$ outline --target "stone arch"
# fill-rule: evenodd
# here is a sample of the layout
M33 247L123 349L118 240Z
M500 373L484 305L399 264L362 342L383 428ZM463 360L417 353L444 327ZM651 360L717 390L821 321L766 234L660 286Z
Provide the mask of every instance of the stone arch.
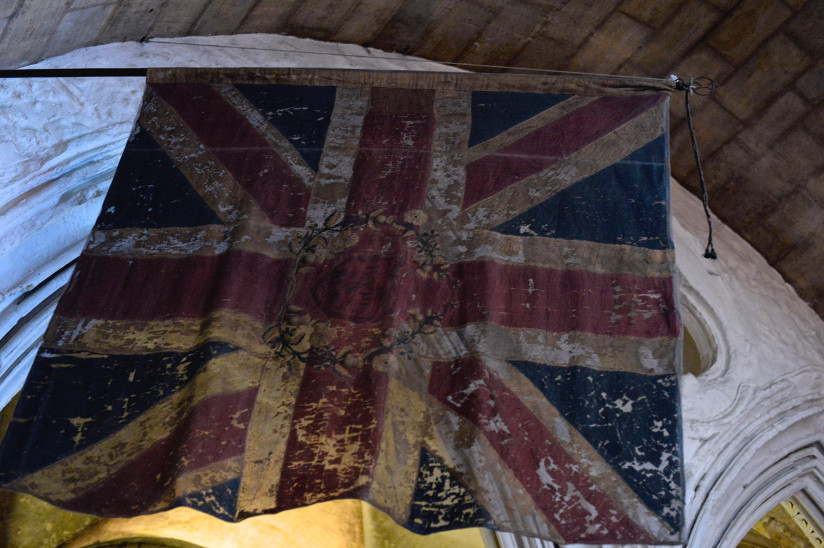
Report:
M819 506L824 502L824 436L819 428L824 421L824 398L811 401L788 401L778 415L769 420L755 421L739 438L719 461L720 472L713 480L689 533L688 547L735 546L760 517L787 498L801 492ZM755 436L747 435L753 430L759 431Z
M680 295L681 313L685 341L685 359L684 374L702 375L711 374L717 376L724 374L729 362L728 346L724 338L719 319L712 307L701 294L687 280L684 276L678 276L678 286ZM690 359L695 361L691 364L685 362ZM691 349L695 356L687 354ZM691 342L693 349L686 348Z

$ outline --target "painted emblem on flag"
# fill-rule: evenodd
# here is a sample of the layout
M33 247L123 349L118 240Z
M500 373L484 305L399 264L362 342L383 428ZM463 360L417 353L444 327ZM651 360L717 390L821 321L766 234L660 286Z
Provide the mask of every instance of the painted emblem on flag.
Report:
M185 504L229 521L343 497L365 499L417 533L480 525L568 543L672 543L681 538L683 493L676 369L680 324L673 291L673 254L668 222L667 92L661 89L572 92L573 85L540 79L540 93L525 90L527 79L448 74L438 78L339 71L200 73L187 79L184 73L155 74L98 221L48 332L0 451L0 479L7 488L36 494L63 507L106 516L132 515Z

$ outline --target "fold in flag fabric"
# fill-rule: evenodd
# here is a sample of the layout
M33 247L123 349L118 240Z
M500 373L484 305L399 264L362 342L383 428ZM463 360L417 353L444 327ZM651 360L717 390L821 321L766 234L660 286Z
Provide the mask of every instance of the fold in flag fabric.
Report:
M61 507L104 516L127 516L185 505L229 521L340 498L363 498L418 534L470 526L498 529L565 543L679 543L683 521L681 442L677 380L680 326L673 283L674 257L669 229L668 104L672 83L663 80L324 70L183 70L151 71L139 116L92 234L52 320L0 451L0 480L5 488L36 495Z

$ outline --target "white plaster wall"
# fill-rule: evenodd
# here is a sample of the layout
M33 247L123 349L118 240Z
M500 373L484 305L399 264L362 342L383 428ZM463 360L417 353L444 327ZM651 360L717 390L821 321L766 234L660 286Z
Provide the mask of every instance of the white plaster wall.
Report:
M678 185L673 186L674 236L681 279L682 299L688 299L710 330L719 347L718 356L711 368L701 376L685 375L682 379L687 519L690 547L734 546L762 514L798 490L805 489L821 506L824 464L824 322L796 294L753 248L716 219L715 245L720 258L713 262L700 257L705 244L706 225L702 215L700 201Z
M800 488L824 504L824 323L746 242L716 220L717 262L701 258L706 230L700 202L673 181L673 226L683 298L716 340L718 358L706 374L682 378L688 547L734 546L759 515ZM104 79L0 80L0 405L19 390L53 306L56 294L71 272L65 266L78 254L94 221L139 106L142 79ZM35 67L276 66L441 70L449 68L364 48L268 35L176 39L177 44L143 43L112 44L78 51L40 63Z

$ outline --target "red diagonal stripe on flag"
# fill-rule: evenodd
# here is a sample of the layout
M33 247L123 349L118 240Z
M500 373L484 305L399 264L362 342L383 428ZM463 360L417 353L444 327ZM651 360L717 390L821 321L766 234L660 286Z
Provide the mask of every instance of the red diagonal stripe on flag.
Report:
M207 146L228 170L236 181L248 192L275 225L282 226L304 226L305 215L310 196L310 191L244 116L236 110L211 86L203 84L152 84L152 88L188 125L201 143Z
M428 391L445 405L475 425L526 489L536 504L563 537L589 543L613 543L620 539L627 539L637 543L653 543L654 539L629 518L586 474L584 468L563 449L563 445L499 379L474 356L452 362L434 362Z
M247 432L246 425L251 415L258 389L254 388L238 392L213 396L202 401L181 418L166 438L154 444L122 467L108 475L104 481L81 495L65 503L66 508L108 516L128 515L147 511L159 500L175 477L202 467L243 454Z
M372 88L369 109L364 119L359 149L354 166L347 212L369 212L383 209L386 215L395 215L423 207L432 159L432 140L435 126L434 107L434 90L409 90Z
M466 170L466 183L463 206L468 207L527 177L546 169L578 150L604 136L665 99L661 94L650 95L601 97L571 112L494 153L468 163Z
M242 312L264 322L273 321L283 304L293 263L292 259L276 259L250 252L231 250L221 255L213 256L187 256L179 258L129 258L81 255L69 288L60 301L56 314L71 317L84 317L108 320L159 320L179 317L184 318L206 317L212 311L224 309Z

